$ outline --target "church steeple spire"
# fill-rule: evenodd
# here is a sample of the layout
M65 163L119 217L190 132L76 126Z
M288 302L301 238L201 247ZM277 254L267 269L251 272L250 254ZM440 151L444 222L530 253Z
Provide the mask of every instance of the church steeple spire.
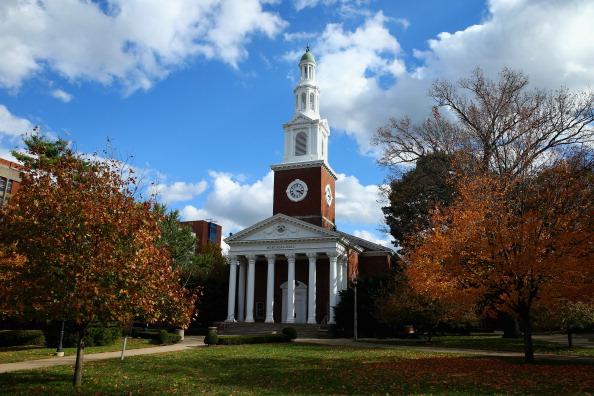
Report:
M322 161L327 163L328 153L327 143L330 132L327 121L320 117L319 108L320 91L316 82L317 65L315 58L308 45L299 62L300 79L293 91L295 100L294 114L292 120L283 126L285 133L285 148L284 163L290 163L312 161Z
M308 45L305 52L301 58L299 63L300 73L300 79L299 83L294 90L296 100L295 113L302 113L306 114L311 118L319 118L319 90L316 83L316 61Z

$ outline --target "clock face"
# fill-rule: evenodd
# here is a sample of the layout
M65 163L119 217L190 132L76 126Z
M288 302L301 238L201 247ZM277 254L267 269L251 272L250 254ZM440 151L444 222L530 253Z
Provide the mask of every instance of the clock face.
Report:
M333 197L331 186L327 184L325 188L325 195L326 201L329 207L332 203Z
M292 201L297 202L303 200L307 194L308 189L307 185L302 180L296 179L288 185L286 192L288 197Z

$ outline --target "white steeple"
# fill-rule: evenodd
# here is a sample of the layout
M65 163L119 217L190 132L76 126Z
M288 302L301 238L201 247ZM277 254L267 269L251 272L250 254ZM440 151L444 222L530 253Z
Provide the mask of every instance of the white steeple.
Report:
M320 93L316 81L316 61L308 45L299 63L300 73L300 80L294 91L295 108L293 119L283 126L285 137L284 163L312 161L323 161L327 163L327 151L328 137L330 133L327 120L321 118L319 112L319 103Z

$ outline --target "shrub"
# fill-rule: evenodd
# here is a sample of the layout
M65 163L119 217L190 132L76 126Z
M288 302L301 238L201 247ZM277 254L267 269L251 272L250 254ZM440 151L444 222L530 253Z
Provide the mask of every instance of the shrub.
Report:
M224 336L226 335L219 336L218 345L234 345L249 344L272 343L289 342L290 338L283 334L267 334L263 335L232 335Z
M87 332L84 338L85 346L102 346L114 344L121 336L121 330L119 326L111 324L107 324L93 323L87 328ZM57 346L59 342L61 326L61 321L53 321L48 325L44 331L47 346L52 348ZM75 347L78 340L78 335L72 325L66 323L64 330L63 347Z
M45 338L42 330L2 330L0 333L0 346L14 346L37 345L41 346L45 345Z
M282 334L286 336L291 340L292 340L296 339L298 335L296 329L293 327L286 327L282 329Z
M181 336L177 334L167 332L166 330L162 330L158 333L159 335L158 342L159 340L160 344L167 345L175 344L181 340Z
M133 329L132 332L131 336L135 338L139 338L153 340L155 341L159 339L159 333L161 333L157 330L141 330Z
M215 345L218 343L219 337L217 333L216 328L212 328L211 330L209 327L209 330L203 342L207 345Z
M91 327L89 328L85 337L85 346L97 346L112 345L120 338L122 333L121 329L117 326L98 326L96 327Z

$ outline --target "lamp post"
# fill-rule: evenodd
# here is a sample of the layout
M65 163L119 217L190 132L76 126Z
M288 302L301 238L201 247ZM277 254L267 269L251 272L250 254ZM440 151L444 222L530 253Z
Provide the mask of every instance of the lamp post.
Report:
M64 356L63 345L64 328L65 324L65 320L63 319L61 323L61 329L60 334L59 341L56 352L55 351L55 356L61 357Z
M358 341L358 327L357 306L357 279L353 279L354 299L354 328L353 326L354 332L354 341Z

